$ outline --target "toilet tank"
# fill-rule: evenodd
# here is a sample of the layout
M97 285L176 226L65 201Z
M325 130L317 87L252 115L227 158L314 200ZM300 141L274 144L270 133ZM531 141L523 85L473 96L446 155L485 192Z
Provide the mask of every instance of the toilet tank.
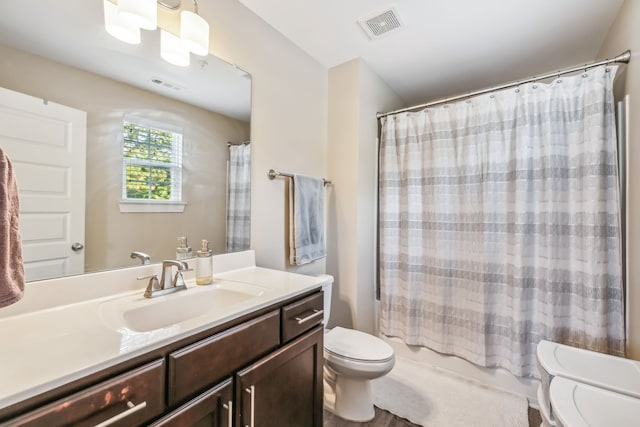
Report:
M324 306L323 308L324 312L323 319L323 323L325 328L327 327L330 316L331 306L331 302L332 286L334 279L332 275L322 275L316 276L322 280L322 289L324 293Z

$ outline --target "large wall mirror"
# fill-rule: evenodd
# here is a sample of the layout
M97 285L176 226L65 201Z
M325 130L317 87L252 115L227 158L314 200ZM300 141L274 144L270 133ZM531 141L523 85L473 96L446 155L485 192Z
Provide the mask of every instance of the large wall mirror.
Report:
M141 44L126 44L110 36L104 29L103 0L66 0L64 4L47 0L24 0L0 4L0 88L6 88L0 106L0 146L13 160L21 195L21 230L27 281L138 265L142 259L131 257L132 252L147 253L153 262L175 258L178 238L185 235L195 254L201 239L206 239L215 254L248 248L249 195L247 170L250 157L251 78L248 73L211 55L204 57L192 55L189 67L177 67L160 59L159 31L143 31ZM125 122L134 123L140 129L156 128L181 135L182 203L159 203L155 200L123 203L124 148L131 137L125 136ZM41 105L66 107L86 113L86 140L80 170L47 164L55 157L42 143L60 135L66 145L66 137L76 131L68 123L39 118L44 123L24 121L40 114L13 110L13 93L36 98ZM81 214L71 216L58 202L69 194L71 187L82 188ZM171 27L180 13L159 8L159 24ZM38 182L58 193L41 198L38 208L34 208L43 191L37 186ZM75 170L85 171L81 184ZM69 202L79 204L74 196ZM229 218L237 221L229 226Z

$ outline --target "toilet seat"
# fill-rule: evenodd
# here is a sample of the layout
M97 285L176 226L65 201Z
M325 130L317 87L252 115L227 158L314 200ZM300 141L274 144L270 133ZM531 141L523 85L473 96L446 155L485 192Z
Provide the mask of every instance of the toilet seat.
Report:
M609 355L543 340L538 344L536 352L543 386L543 391L548 393L550 381L557 376L566 378L640 399L640 361Z
M638 427L640 410L640 399L581 383L561 377L555 377L551 382L550 397L556 422L560 427L607 427L611 426L622 427Z
M375 336L359 331L340 327L336 327L325 334L324 341L324 350L335 357L362 363L376 363L387 362L394 359L394 352L392 347L388 344Z

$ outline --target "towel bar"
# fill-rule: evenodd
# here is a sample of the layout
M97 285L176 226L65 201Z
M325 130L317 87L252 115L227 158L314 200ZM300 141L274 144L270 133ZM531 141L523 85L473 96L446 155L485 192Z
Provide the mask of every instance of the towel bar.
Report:
M274 169L270 169L268 172L268 178L272 180L279 176L287 177L292 179L294 175L289 173L279 172L275 171ZM332 185L332 181L324 179L322 179L324 186L331 185Z

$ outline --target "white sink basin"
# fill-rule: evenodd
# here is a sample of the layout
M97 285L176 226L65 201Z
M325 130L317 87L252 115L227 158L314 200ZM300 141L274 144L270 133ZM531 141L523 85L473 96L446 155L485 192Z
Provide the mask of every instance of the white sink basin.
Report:
M135 332L147 332L174 326L181 323L207 314L217 310L225 309L258 297L264 294L266 289L260 286L237 283L228 283L224 282L206 286L191 287L187 289L159 297L148 299L141 296L128 297L111 300L102 304L101 309L102 318L108 326L117 329L124 327Z

